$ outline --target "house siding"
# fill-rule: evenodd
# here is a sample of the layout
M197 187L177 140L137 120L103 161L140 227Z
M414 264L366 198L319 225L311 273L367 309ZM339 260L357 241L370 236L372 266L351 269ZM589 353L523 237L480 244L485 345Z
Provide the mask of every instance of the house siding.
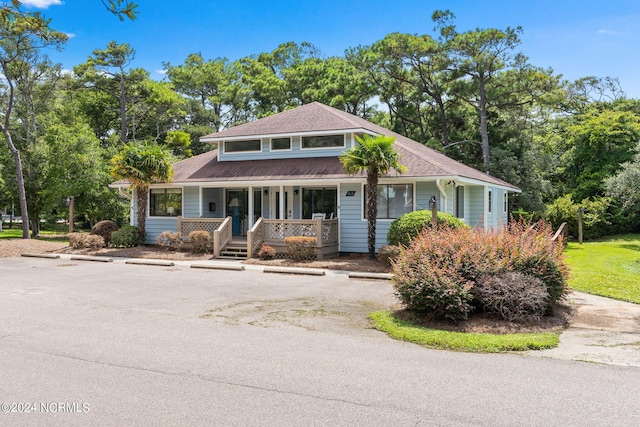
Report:
M465 206L466 214L466 223L471 226L477 226L482 227L484 224L484 195L485 191L483 186L466 186L465 191L465 199L469 206Z
M146 220L146 235L145 244L156 244L156 239L158 235L165 231L177 232L177 217L148 217Z
M202 188L202 207L203 217L208 218L222 218L224 213L224 207L223 192L221 188ZM213 203L216 205L216 209L213 213L209 211L209 203Z
M182 198L182 203L183 207L182 212L182 216L186 218L196 218L200 217L200 194L199 187L195 186L183 187Z
M437 203L437 209L440 211L446 212L447 207L445 206L443 210L442 201L440 197L440 192L437 187L435 182L418 182L415 186L416 197L415 210L430 210L429 202L431 198L435 194Z
M262 160L273 159L323 157L335 157L340 155L352 146L354 139L354 133L347 133L345 141L345 147L314 149L302 149L301 144L302 136L292 136L291 150L279 150L271 151L271 138L261 138L261 150L257 152L224 153L222 148L219 153L219 161L226 161ZM221 141L220 145L225 144ZM336 134L341 134L337 131Z

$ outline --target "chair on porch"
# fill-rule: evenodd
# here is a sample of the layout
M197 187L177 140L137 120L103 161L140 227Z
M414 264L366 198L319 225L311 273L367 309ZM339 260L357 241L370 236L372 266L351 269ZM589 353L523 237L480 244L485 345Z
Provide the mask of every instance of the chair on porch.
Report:
M319 219L326 219L326 214L324 213L313 213L312 215L312 219L314 220Z

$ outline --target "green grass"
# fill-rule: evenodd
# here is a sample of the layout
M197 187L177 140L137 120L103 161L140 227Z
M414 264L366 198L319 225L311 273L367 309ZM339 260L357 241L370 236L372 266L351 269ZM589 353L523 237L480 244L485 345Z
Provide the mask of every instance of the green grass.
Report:
M0 239L18 239L22 238L22 228L15 228L9 229L4 226L0 234ZM68 241L65 234L57 232L51 231L40 231L40 235L49 235L54 236L60 233L60 238L47 238L48 241Z
M575 290L625 301L640 303L640 235L623 235L610 237L591 242L586 242L581 245L574 242L569 243L565 251L565 260L570 269L569 286Z
M421 327L395 317L389 311L377 311L369 315L376 329L385 332L392 338L415 343L429 348L460 351L494 353L512 351L537 350L556 347L558 345L560 332L504 334L488 334L474 333L452 332Z

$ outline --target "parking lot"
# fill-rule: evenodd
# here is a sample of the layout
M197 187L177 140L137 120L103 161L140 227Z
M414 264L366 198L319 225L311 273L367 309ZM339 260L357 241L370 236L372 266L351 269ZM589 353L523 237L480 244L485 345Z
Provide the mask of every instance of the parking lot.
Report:
M229 271L43 259L5 258L0 260L0 400L2 404L1 425L396 425L639 425L640 413L636 392L640 387L640 369L531 357L519 354L488 355L435 351L393 340L368 326L367 313L388 308L396 302L390 284L385 281L352 280L337 272L320 277L268 274L257 271Z

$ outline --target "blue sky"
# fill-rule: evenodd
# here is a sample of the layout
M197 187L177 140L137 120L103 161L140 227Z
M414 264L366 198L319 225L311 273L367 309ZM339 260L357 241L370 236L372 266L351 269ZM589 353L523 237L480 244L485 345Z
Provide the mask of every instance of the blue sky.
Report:
M200 52L206 60L224 56L233 60L252 54L273 50L279 43L308 41L317 46L325 56L342 55L346 48L370 44L392 32L433 34L432 12L437 9L450 9L456 16L457 29L523 27L521 50L533 65L551 69L570 80L590 75L618 77L628 97L640 98L640 0L388 0L289 0L253 1L137 0L139 13L138 20L121 22L105 10L100 0L22 0L52 20L51 27L71 35L63 52L49 51L50 58L69 69L85 61L94 49L104 49L108 42L129 43L137 52L132 66L148 69L154 78L161 79L162 62L180 65L189 53Z

